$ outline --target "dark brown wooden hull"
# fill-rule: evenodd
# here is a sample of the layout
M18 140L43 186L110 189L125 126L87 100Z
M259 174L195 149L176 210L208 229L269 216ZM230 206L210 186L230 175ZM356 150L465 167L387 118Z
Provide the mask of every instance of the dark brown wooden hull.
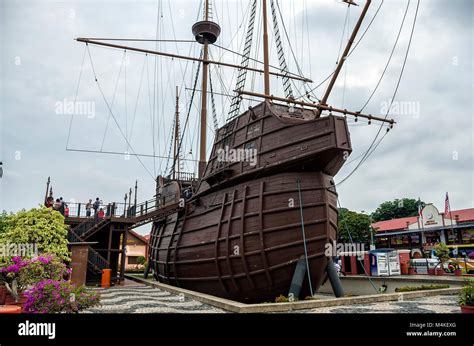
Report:
M326 267L328 259L324 254L325 244L337 240L337 198L332 177L339 169L351 151L349 136L345 119L338 117L311 119L310 111L302 110L299 117L279 116L284 106L277 109L266 103L262 103L219 130L205 173L196 194L186 205L184 210L154 224L150 240L149 262L157 280L184 288L243 302L257 302L272 301L281 294L287 296L296 264L304 255L304 243L306 239L312 287L316 291L326 278ZM255 165L251 166L246 162L218 162L217 149L226 146L233 148L246 148L251 141L258 151L258 157ZM175 198L172 192L178 186L174 181L166 193ZM302 206L305 232L303 239L300 205ZM306 280L300 298L309 294ZM300 202L297 183L300 179L302 201Z
M254 180L202 197L198 206L188 205L182 216L173 215L164 222L155 225L150 240L150 261L159 281L185 288L243 302L255 302L272 301L281 294L287 296L296 263L304 254L304 250L297 183L297 178L301 178L301 190L305 231L311 277L313 288L317 289L326 277L325 268L328 260L324 254L325 244L337 239L337 198L331 184L332 178L320 172L289 172Z

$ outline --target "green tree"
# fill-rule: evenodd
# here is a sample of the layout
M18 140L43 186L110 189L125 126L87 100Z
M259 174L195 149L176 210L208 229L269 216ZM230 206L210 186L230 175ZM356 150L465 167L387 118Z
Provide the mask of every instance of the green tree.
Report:
M418 215L418 200L414 199L406 198L401 199L396 199L393 201L387 201L380 204L378 208L372 214L372 218L374 222L393 219L398 218L414 216ZM423 207L425 205L421 202Z
M449 249L445 243L441 242L442 243L438 243L434 248L436 256L437 256L441 263L442 264L446 262L450 259L449 250Z
M145 265L146 261L146 258L143 256L138 256L137 261L138 264L141 265Z
M41 206L38 208L34 208L28 211L23 210L7 217L6 227L0 234L0 243L36 244L38 248L38 252L56 255L60 259L69 261L69 252L67 246L68 242L67 240L68 226L64 224L64 217L58 212L46 207Z
M2 234L7 228L9 223L10 215L4 209L3 211L0 215L0 234Z
M349 231L354 242L364 243L368 243L370 240L371 232L370 227L371 223L371 219L369 215L352 211L345 208L340 208L339 211L338 224L340 237L342 238L344 242L350 242Z

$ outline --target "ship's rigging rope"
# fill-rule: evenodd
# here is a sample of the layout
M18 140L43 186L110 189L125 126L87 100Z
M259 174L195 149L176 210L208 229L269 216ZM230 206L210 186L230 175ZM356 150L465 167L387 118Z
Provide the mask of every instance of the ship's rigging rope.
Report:
M347 80L347 68L348 70L349 61L346 61L345 65L344 63L344 75L342 93L342 100L341 105L342 109L344 107L345 99L346 88ZM347 19L347 26L349 26L350 22L350 10L351 6L349 5L348 4ZM346 37L346 41L349 41L349 30L347 30ZM340 60L341 59L339 55L338 60Z
M299 205L301 224L301 229L303 238L304 252L305 257L306 265L308 280L311 296L312 297L313 296L313 292L311 280L310 270L308 258L308 254L306 240L304 224L303 204L302 200L301 189L301 179L298 177L296 181L298 192L299 201Z
M212 74L209 74L210 93L211 103L212 113L214 129L214 132L218 130L218 124L216 107L214 95L214 91L212 79Z
M179 93L186 95L185 93L182 93L183 88L186 88L186 73L188 70L188 66L190 65L190 61L186 61L186 66L185 64L184 72L180 63L180 68L182 76L182 80ZM176 42L179 42L176 39L176 34L174 24L173 15L170 16L171 21L171 25L173 36ZM171 0L168 0L168 4L169 12L173 13L171 6ZM188 56L191 56L191 51L195 45L191 45L188 52ZM198 9L196 17L196 21L199 21L200 12ZM186 157L181 156L181 162L186 161L190 161L184 158ZM199 5L199 9L204 6L202 0L201 0ZM179 53L179 48L177 44L175 44L178 55ZM169 165L170 156L168 154L168 159L166 165ZM180 139L180 141L184 139L184 131ZM193 152L191 148L190 154ZM171 145L172 141L171 139L170 143ZM191 41L194 42L196 41ZM191 102L192 104L192 99Z
M137 110L140 96L143 79L145 68L147 64L147 60L148 56L149 55L145 54L144 62L142 68L139 85L138 89L137 96L135 103L134 111L132 120L130 132L129 137L130 141L132 140L132 136L134 127ZM129 151L127 148L127 152Z
M194 81L192 95L191 93L191 98L189 102L189 105L182 134L186 133L187 126L189 121L189 116L190 116L193 104L194 97L196 92L197 85L200 73L201 64L198 64ZM184 134L179 142L179 144L177 150L177 155L181 155L181 150L184 138ZM204 51L205 50L201 49L200 58L201 59L202 59Z
M84 66L85 59L87 51L87 47L84 47L83 59L82 60L79 76L75 95L74 102L74 109L76 108L76 104L80 85L82 78L82 74ZM73 113L71 116L68 133L66 145L66 150L68 150L69 140L70 142L70 137L72 129L72 125L74 117Z
M148 173L151 177L154 181L155 180L154 176L143 163L139 156L137 156L135 151L132 146L128 140L114 114L106 98L102 88L99 82L98 77L96 73L88 44L86 44L87 50L88 55L90 60L91 66L96 84L105 103L120 133L127 143L130 149L135 155L135 156L139 162Z
M420 0L418 0L417 3L414 17L409 39L402 66L393 95L392 96L390 104L385 115L384 119L387 119L394 101L396 97L400 84L405 68L412 41L418 14ZM388 132L389 128L387 130L375 147L374 145L380 133L384 123L380 124L378 131L372 142L360 161L353 170L340 181L336 185L340 185L353 175L364 162L370 157L381 142ZM410 4L410 0L409 0L405 11L404 18L405 20L406 13L408 10Z
M377 9L374 15L368 24L364 31L349 52L347 56L347 58L352 54L364 37L368 31L378 14L384 2L384 0L382 0ZM335 72L335 70L334 70L323 80L314 87L309 89L308 95L310 93L314 95L314 91L316 90L332 77ZM300 98L304 96L305 95L301 95L296 98Z
M293 98L293 92L290 81L288 77L288 68L285 57L277 18L275 6L275 0L270 1L274 30L274 34L276 46L277 53L281 72L284 76L282 78L283 85L285 97L289 98Z
M156 154L155 131L156 127L156 104L157 90L154 90L153 95L153 104L152 127L151 126L153 141L154 141L153 148L153 155L148 155L154 158L155 162L155 157L159 157ZM137 107L136 103L130 130L129 132L128 116L125 120L126 120L125 126L126 128L125 133L125 137L127 144L127 149L131 141L134 125ZM378 13L384 1L382 0L378 8L362 35L348 54L350 55L358 45L368 30ZM272 12L276 17L276 10L278 10L281 21L282 28L287 40L289 36L283 20L283 16L280 8L279 1L277 1L276 6ZM288 40L290 43L289 47L292 56L295 62L300 75L302 75L301 68L296 57L295 52L292 47L290 41ZM211 90L211 100L213 108L213 117L217 117L217 115L214 109L217 108L215 104L215 100L213 100L214 96L214 90ZM307 90L307 84L303 83L305 90L305 94L299 97L309 97L310 92L313 92L317 87L311 90ZM68 148L71 132L73 117L71 117L70 128L69 127L68 138L66 148ZM380 144L380 140L376 144L374 149L372 144L368 151L369 153L368 157L372 153L375 148ZM112 97L112 102L107 105L110 106L109 113L113 111L114 99ZM217 73L218 79L221 85L225 86L225 83L222 82L222 76L220 76L220 73ZM160 5L158 5L157 21L158 21L161 13L161 18L162 16L160 9ZM153 85L156 86L156 80L157 76L156 69L157 67L155 62L155 71L154 76L155 80ZM82 71L82 67L78 85L76 92L76 100L77 98L77 93L79 88ZM181 149L184 139L184 135L179 142L180 143L179 148ZM256 73L252 72L252 78L253 84L255 79ZM150 41L156 41L156 45L160 40L160 42L165 40L158 39L158 35L155 40ZM249 62L251 60L256 62L259 60L249 57L248 60ZM189 110L194 107L192 100L189 106ZM230 49L222 47L215 45L222 49L231 51ZM181 64L180 66L182 75L187 72L183 71ZM332 76L333 73L326 78L321 85L328 79ZM103 138L101 148L101 152L104 144L104 138ZM186 130L188 117L186 118L185 127ZM138 100L140 93L140 88L139 89L137 99ZM158 23L157 24L157 35L159 31ZM161 90L162 97L164 100L163 90ZM83 63L84 62L86 51L84 52ZM114 97L117 90L117 85L114 92ZM214 118L214 128L216 124L216 119ZM172 22L173 35L174 33L174 26ZM290 82L296 87L295 83L292 81ZM213 89L213 84L211 81L211 89ZM161 126L162 130L165 131L164 126ZM247 12L249 12L249 8L252 6L247 7ZM367 157L363 157L365 158L360 161L365 161ZM177 40L168 40L171 41L180 42ZM156 174L156 167L154 162L155 170L155 176ZM146 67L148 70L148 63L146 63ZM194 93L193 91L192 99L194 99ZM108 121L109 121L111 114L109 114ZM215 70L220 72L220 70L216 68ZM145 72L142 68L142 74ZM187 70L188 63L186 65L186 70ZM87 46L86 50L90 49ZM189 117L189 111L188 112L187 116ZM135 156L139 154L134 153ZM374 139L377 140L378 136ZM139 86L141 87L141 81ZM163 102L162 106L163 108L164 104ZM147 59L146 56L145 54L145 59ZM122 59L122 65L123 63L123 58ZM119 79L120 77L120 72L119 73ZM193 88L195 91L196 87ZM308 21L306 23L308 26ZM237 35L235 33L234 37ZM126 51L124 51L125 56ZM238 54L240 53L232 52ZM126 86L127 81L125 81ZM314 94L313 96L317 98ZM371 100L369 99L367 103ZM382 139L386 136L384 135ZM260 36L257 37L260 39ZM124 100L127 102L127 99ZM217 15L217 11L215 14ZM375 93L375 89L373 93ZM184 77L183 82L184 84ZM107 126L106 131L107 133ZM310 45L307 46L310 47ZM288 70L285 71L288 72ZM116 121L116 119L113 120ZM157 127L160 128L160 126ZM168 162L167 165L168 168Z
M348 29L349 22L350 10L351 6L349 4L346 9L346 13L344 23L339 46L336 62L336 67L339 63L339 61L341 57L341 52L344 41L344 37L346 32L346 29Z
M169 141L169 143L168 156L167 154L168 159L167 159L165 168L165 172L168 172L170 160L169 158L172 156L171 153L173 147L174 137L174 130L172 136L170 143ZM176 120L173 120L172 127L173 130L176 125ZM173 158L173 163L175 163L176 158ZM170 176L173 172L173 171L172 169L170 172ZM175 164L172 165L175 166ZM178 157L178 152L177 155ZM171 168L173 168L172 166Z
M278 11L281 20L283 31L287 40L289 49L290 51L296 66L299 75L304 76L304 74L298 62L298 60L291 44L291 40L288 33L284 20L281 9L279 3L279 1L276 1L276 7ZM306 92L299 97L300 98L310 93L311 92L307 90L307 84L305 83L304 82L303 86ZM318 100L319 102L319 98L318 98L314 95Z
M155 113L157 104L156 99L158 90L156 90L156 71L154 74L155 79L154 84L155 89L152 97L150 91L150 83L148 69L147 54L145 54L145 60L142 68L136 103L134 109L133 117L130 125L127 108L125 111L125 130L119 129L124 138L127 149L126 154L136 156L151 157L155 162L155 158L170 158L162 155L157 155L156 148L156 141L153 145L153 155L139 154L132 150L127 153L131 145L131 140L133 132L143 80L143 75L147 73L148 87L149 91L151 131L153 142L156 138L157 122ZM116 102L116 97L120 80L123 76L128 57L127 50L124 50L120 65L120 70L113 91L112 101L106 99L102 89L100 91L108 109L108 115L107 122L101 143L100 150L70 149L69 147L74 119L74 115L71 116L66 144L66 150L73 151L108 154L124 155L124 152L108 151L104 151L104 144L110 122L110 117L116 115L113 110L113 106ZM189 40L177 40L174 28L173 16L170 16L172 22L171 26L175 40L160 40L158 35L155 40L126 38L124 39L104 38L103 40L142 41L146 41L155 42L155 46L160 42L174 42L178 50L177 42L196 42ZM89 52L89 58L91 59L89 48L87 43L84 48L84 52L79 75L74 102L74 107L78 97L79 89L81 84L86 54ZM162 29L163 23L160 28L159 25L163 16L161 1L158 1L157 16L157 36ZM185 87L185 81L184 77L187 71L189 61L187 61L184 72L180 63L181 74L183 75L183 80L181 84L181 88ZM162 107L164 107L164 99L163 90L161 90ZM125 94L127 93L127 82L125 79ZM127 95L125 95L125 108L127 106ZM183 159L183 161L190 161L194 162L196 160ZM195 45L189 47L190 52ZM169 76L172 69L168 69ZM155 71L159 67L155 65ZM149 174L150 171L144 167ZM165 131L164 126L160 127ZM168 0L168 5L170 5L170 0ZM118 122L116 117L114 121ZM145 67L147 71L144 71Z
M126 51L124 50L121 61L119 72L115 86L114 91L111 102L110 107L112 111L113 107L120 79L123 67L126 54ZM102 140L100 150L102 151L103 149L105 140L109 125L111 115L110 111L108 115L107 121Z
M253 0L251 11L246 34L244 48L242 56L241 67L238 72L237 82L235 87L236 93L232 100L228 116L228 120L229 120L237 116L239 112L241 100L238 91L243 90L246 81L247 71L252 44L253 38L255 18L256 16L256 10L257 0Z
M151 123L152 133L152 151L154 157L156 154L155 128L156 116L156 100L157 96L156 85L157 74L158 64L158 59L156 55L154 58L153 82L153 87L152 110L152 119ZM159 28L160 20L161 4L161 0L158 0L157 3L156 24L155 35L155 39L158 40L160 35ZM153 156L153 162L154 174L156 177L156 160ZM158 50L158 41L155 44L155 50Z
M360 109L360 112L362 112L368 104L374 95L378 88L389 66L391 61L402 31L406 17L409 5L410 5L410 0L409 0L400 26L396 39L388 59L383 71L375 87L369 97L364 104Z
M364 272L373 288L377 293L381 293L380 292L375 285L367 272L363 263L359 256L356 256L356 257L364 271ZM349 237L350 241L353 246L353 249L357 247L354 247L354 242L352 236L352 235L346 221L345 214L342 218L341 223L343 223L346 231ZM339 198L336 193L337 204L340 211L343 209L340 202ZM335 191L333 187L331 187L327 189L333 189L332 193L333 191L335 194Z

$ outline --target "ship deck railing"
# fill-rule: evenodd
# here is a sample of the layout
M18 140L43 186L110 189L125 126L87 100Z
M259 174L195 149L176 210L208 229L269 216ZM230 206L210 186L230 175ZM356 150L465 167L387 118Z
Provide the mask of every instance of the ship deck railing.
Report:
M131 224L140 223L144 223L145 220L149 222L162 214L167 214L168 211L177 210L179 202L171 198L168 202L165 197L160 197L147 200L138 204L120 203L114 202L99 206L104 210L104 218L131 223ZM87 203L68 203L69 213L65 216L68 221L82 221L88 218L95 218L97 217L93 209L91 211L91 215L87 217L87 211L85 207Z

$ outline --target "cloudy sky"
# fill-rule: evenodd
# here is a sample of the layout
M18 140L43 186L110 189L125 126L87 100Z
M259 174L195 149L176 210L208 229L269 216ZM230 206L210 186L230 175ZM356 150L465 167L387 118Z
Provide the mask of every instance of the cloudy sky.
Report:
M167 157L170 147L175 98L175 86L179 87L182 126L190 108L189 125L183 136L183 170L193 171L197 150L197 116L200 105L199 91L191 104L191 91L197 64L168 58L157 58L127 51L85 45L73 40L78 37L131 38L192 40L191 25L202 16L201 0L109 1L30 1L0 0L1 87L0 94L0 144L4 173L0 183L0 210L14 211L35 206L43 201L47 177L51 176L54 194L70 201L82 201L99 196L104 202L122 201L125 193L138 180L138 201L152 198L154 189L153 177L167 170L167 159L130 156L122 153L128 152ZM473 106L473 3L468 0L421 0L414 33L406 65L390 116L398 122L371 155L338 189L342 206L358 211L372 211L383 201L406 197L419 198L443 208L445 192L449 191L452 210L474 207ZM417 0L385 0L367 33L347 61L329 101L335 107L360 110L378 83L395 43L405 12L406 16L393 56L377 90L363 112L384 116L397 84L407 48L417 5ZM308 88L316 86L333 71L340 50L361 11L361 7L350 8L334 0L279 0L286 31L279 23L289 69L297 73L297 63L303 74L315 80ZM238 64L241 58L222 48L242 52L244 34L250 10L250 0L214 0L212 18L222 26L222 33L215 47L211 47L211 58ZM335 179L340 182L355 168L380 128L378 124L350 121L353 154ZM236 71L212 67L211 74L215 97L217 123L222 126L227 116L230 99L224 95L234 89ZM200 45L187 42L127 42L132 46L199 57ZM261 26L256 23L252 57L261 59ZM262 91L261 75L249 73L246 90ZM362 28L363 32L380 5L380 0L374 0ZM271 78L272 93L281 94L281 79ZM278 66L275 43L271 42L271 64ZM209 113L209 150L213 139L213 117ZM115 151L118 155L79 152L70 150ZM324 92L324 84L313 92L319 98ZM304 86L295 82L293 91L303 90ZM84 106L71 111L73 104Z

